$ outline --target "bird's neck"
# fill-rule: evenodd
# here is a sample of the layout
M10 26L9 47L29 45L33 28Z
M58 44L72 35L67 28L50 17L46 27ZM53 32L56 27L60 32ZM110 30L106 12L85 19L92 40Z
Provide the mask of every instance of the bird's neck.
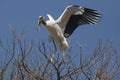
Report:
M46 22L44 18L42 21L43 26L44 25L46 25Z

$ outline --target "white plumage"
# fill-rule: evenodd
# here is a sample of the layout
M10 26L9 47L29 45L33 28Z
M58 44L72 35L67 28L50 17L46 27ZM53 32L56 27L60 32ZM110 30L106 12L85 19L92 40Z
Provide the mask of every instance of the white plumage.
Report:
M38 29L39 27L39 26L41 23L45 25L47 29L50 34L50 35L55 42L59 48L61 52L65 52L66 50L69 46L67 40L67 39L79 25L88 24L95 24L99 21L100 15L96 10L91 9L78 6L68 6L64 11L60 17L56 20L54 20L48 13L47 15L49 19L50 20L46 20L41 16L39 16L38 21Z

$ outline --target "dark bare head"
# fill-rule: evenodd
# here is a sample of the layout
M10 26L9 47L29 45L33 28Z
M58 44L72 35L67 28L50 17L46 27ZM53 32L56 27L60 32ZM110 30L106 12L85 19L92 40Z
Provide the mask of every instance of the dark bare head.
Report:
M45 19L41 16L39 16L38 19L38 24L37 31L39 29L41 24L47 25L46 24L46 23Z

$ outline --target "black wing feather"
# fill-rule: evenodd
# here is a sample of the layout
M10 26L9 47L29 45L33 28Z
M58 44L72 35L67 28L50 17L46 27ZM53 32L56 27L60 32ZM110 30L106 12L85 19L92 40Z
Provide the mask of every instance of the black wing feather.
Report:
M84 10L83 14L75 14L71 15L71 17L69 19L67 25L66 23L66 27L64 31L64 35L67 39L79 25L90 24L94 24L98 22L100 17L101 17L99 13L98 14L97 10L90 9L86 8L80 8Z
M82 16L80 15L71 15L71 16L66 26L64 33L64 35L66 38L70 36L77 27L78 26L79 26L78 22L81 17L82 19Z

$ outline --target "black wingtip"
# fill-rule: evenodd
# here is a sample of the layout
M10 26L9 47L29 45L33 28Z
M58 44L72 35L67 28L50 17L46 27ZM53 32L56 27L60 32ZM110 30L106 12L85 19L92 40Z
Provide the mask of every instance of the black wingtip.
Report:
M98 23L99 19L100 21L101 15L97 10L86 8L84 8L85 13L84 11L83 15L87 22L93 24Z
M79 7L81 6L75 5L72 6L75 7Z

